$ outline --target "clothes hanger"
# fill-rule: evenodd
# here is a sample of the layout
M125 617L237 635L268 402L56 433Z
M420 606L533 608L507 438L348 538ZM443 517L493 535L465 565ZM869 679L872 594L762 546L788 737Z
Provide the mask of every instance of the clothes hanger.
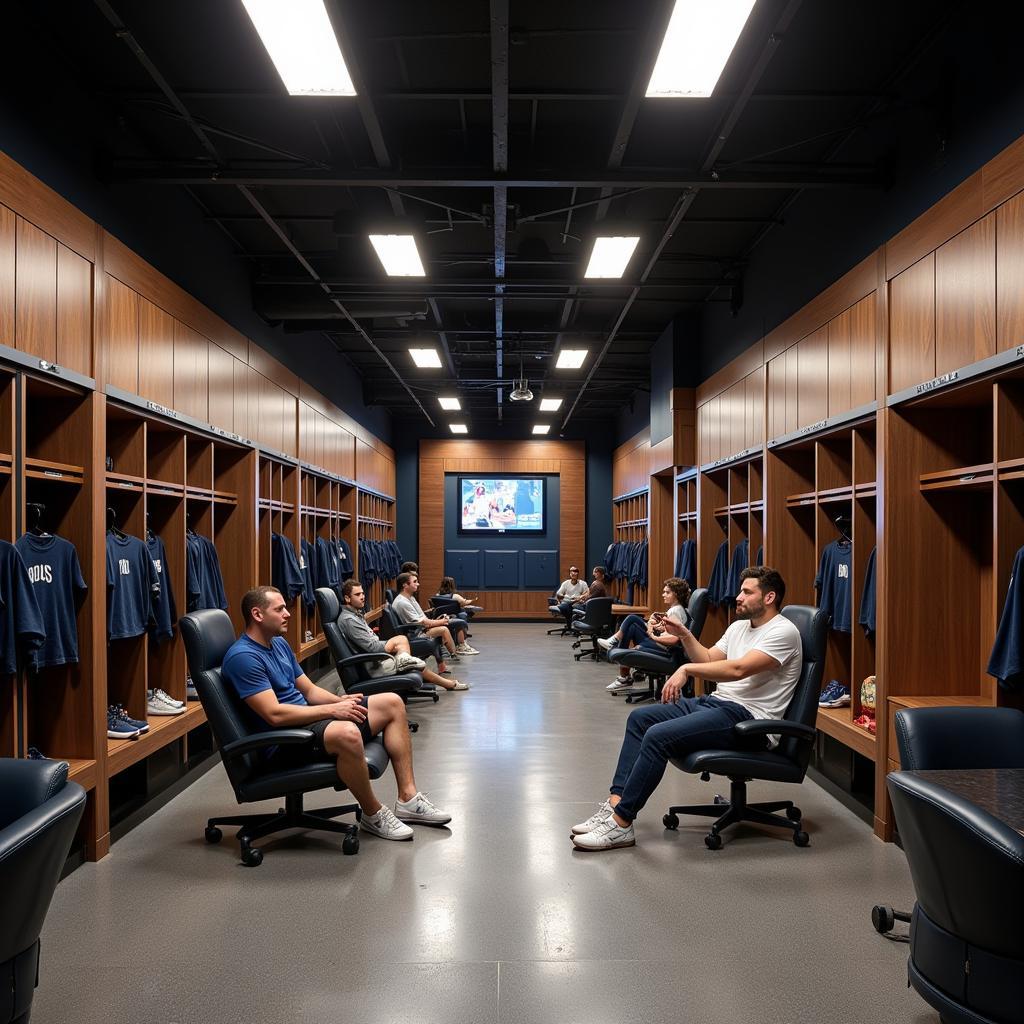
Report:
M846 541L847 543L852 544L852 538L850 535L850 530L852 526L852 520L848 515L840 514L834 518L834 524L840 535L841 539Z
M30 524L28 529L31 534L38 537L47 537L49 535L42 525L42 519L46 509L46 504L33 502L27 503L26 508L29 514Z
M128 536L117 527L117 512L111 507L107 508L108 525L107 532L112 535L121 540L126 540Z
M146 532L147 540L152 540L155 536L150 524L151 522L151 513L147 512L146 515Z
M190 536L198 536L191 525L191 513L186 510L185 517L185 524L186 534Z

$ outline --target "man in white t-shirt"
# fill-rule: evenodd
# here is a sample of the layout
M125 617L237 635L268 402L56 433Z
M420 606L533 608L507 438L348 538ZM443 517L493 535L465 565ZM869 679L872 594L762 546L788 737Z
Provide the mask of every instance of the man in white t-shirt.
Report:
M557 606L558 610L565 618L567 627L572 628L572 617L573 609L584 601L589 591L589 587L585 580L580 579L579 567L573 566L569 570L569 578L563 581L556 592L553 604Z
M736 619L712 648L703 647L685 625L665 617L660 624L665 630L679 637L689 660L668 679L662 691L662 705L634 710L629 717L609 797L589 820L572 827L572 840L577 849L596 851L635 845L633 822L662 779L669 758L707 749L738 749L733 727L740 721L756 718L781 719L789 704L802 668L802 642L796 626L779 613L786 589L780 573L768 567L749 567L742 572L740 593L736 598ZM688 675L718 683L714 694L684 699L680 693Z

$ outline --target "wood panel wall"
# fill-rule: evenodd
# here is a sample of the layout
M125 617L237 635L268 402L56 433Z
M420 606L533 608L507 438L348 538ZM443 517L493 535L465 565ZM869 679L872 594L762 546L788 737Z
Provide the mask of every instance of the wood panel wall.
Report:
M585 448L583 442L555 441L516 441L428 440L420 442L419 463L419 558L420 576L429 591L444 575L444 477L446 473L530 473L559 475L561 513L559 524L560 579L566 578L570 564L581 564L585 558L586 492ZM487 591L481 596L486 618L548 618L546 591Z

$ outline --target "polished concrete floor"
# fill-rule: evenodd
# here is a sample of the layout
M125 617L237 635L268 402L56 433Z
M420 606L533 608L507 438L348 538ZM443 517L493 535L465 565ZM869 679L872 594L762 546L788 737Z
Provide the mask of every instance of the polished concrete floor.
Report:
M668 802L703 801L717 787L671 769L637 827L637 847L595 855L573 851L567 833L606 793L628 707L603 691L614 670L570 658L569 640L545 636L542 624L480 624L472 640L484 653L457 667L474 689L414 708L416 769L420 787L455 816L450 830L418 829L413 843L395 844L364 835L358 857L344 857L334 836L295 834L265 845L264 865L245 869L230 838L213 848L203 842L204 820L236 806L220 765L114 846L109 858L80 868L60 885L44 929L42 973L32 1024L268 1022L447 1024L787 1022L938 1021L906 983L906 949L873 933L868 914L875 901L911 907L912 887L902 851L874 839L868 827L809 780L797 793L812 844L799 850L784 835L749 827L734 829L719 853L705 850L703 821L688 818L676 833L664 831L659 820ZM793 787L763 785L757 797L796 793ZM391 774L379 783L380 796L394 801ZM334 802L327 792L309 801L313 806Z

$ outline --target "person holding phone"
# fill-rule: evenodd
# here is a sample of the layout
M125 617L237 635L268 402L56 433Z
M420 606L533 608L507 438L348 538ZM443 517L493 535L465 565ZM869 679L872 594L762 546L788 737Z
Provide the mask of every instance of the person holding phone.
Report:
M672 577L663 582L662 597L667 609L665 613L653 612L646 622L640 615L630 614L625 618L617 631L610 638L598 638L597 642L607 651L618 647L635 647L663 653L680 644L679 638L667 632L661 622L667 617L686 627L689 623L689 617L686 612L691 590L687 581L677 577ZM612 693L631 686L630 667L620 664L619 675L605 688Z

